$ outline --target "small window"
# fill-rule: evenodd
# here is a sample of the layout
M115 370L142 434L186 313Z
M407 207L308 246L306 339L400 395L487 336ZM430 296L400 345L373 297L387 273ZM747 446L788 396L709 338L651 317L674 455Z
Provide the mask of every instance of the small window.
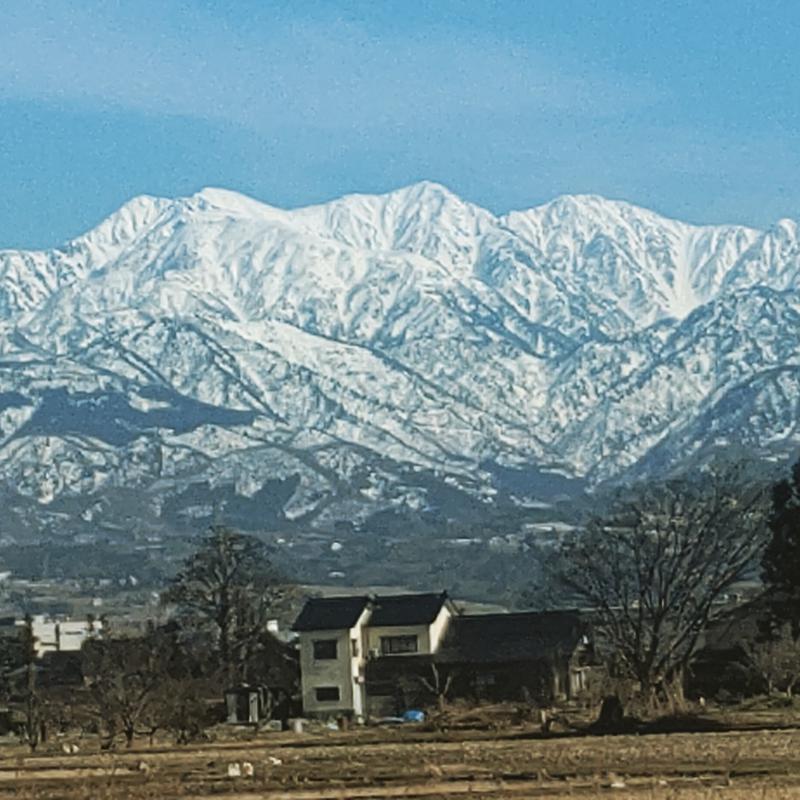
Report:
M418 652L418 637L415 635L407 635L403 636L397 636L381 637L381 653L384 655L414 653Z
M357 638L353 638L351 641L351 653L353 657L359 657L359 643Z
M315 660L335 660L337 657L337 641L334 639L328 639L324 640L313 640L313 656Z
M319 702L335 702L340 700L340 692L339 687L334 686L332 687L316 687L315 692L316 700Z

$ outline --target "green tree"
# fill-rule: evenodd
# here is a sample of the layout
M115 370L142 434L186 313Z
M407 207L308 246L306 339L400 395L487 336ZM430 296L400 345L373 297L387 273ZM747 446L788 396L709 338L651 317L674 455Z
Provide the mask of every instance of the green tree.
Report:
M800 637L800 460L792 468L789 478L780 481L773 486L771 512L768 520L771 538L765 550L762 564L767 603L773 628L779 628L785 623L789 624L794 638Z

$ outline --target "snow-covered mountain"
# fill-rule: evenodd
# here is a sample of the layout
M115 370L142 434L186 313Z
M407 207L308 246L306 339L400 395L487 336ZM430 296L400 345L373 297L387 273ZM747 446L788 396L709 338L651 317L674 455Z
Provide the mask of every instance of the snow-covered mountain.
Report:
M800 443L800 249L797 223L785 219L765 232L738 226L696 227L624 203L593 196L562 197L538 208L497 216L426 181L382 196L352 195L320 206L286 211L219 188L176 200L136 197L91 232L53 251L0 253L0 480L10 491L47 503L70 496L92 500L113 487L137 490L159 512L197 487L228 487L230 496L259 500L269 519L313 522L352 519L388 504L421 509L433 504L431 485L448 486L490 503L515 475L513 496L522 503L535 497L545 474L595 481L665 472L733 443L765 456L790 453Z

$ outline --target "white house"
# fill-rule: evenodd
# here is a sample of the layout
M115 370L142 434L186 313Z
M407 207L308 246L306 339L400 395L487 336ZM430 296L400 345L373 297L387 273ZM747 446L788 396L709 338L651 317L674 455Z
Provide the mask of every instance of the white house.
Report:
M445 593L367 597L359 596L309 599L293 627L299 635L303 712L316 716L352 715L358 717L393 715L430 701L431 686L441 679L452 696L479 697L494 702L534 698L544 704L583 695L596 669L590 623L576 610L480 614L460 614Z
M348 714L360 717L367 714L365 679L367 659L381 656L430 655L436 652L455 610L446 593L436 594L411 594L391 596L355 596L311 599L305 605L294 626L299 636L303 710L306 714L322 716Z

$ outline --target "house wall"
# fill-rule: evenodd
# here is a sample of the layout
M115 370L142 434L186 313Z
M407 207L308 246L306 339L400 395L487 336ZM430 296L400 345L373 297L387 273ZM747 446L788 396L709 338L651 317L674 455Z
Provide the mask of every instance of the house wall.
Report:
M561 683L566 665L555 666L547 659L541 659L497 664L472 664L468 663L443 665L439 668L442 675L452 674L450 698L454 699L460 697L493 702L501 701L524 702L531 701L538 704L549 704L558 699L561 692Z
M353 705L353 692L351 672L350 629L335 631L320 631L304 632L300 634L300 659L303 709L305 714L315 714L334 713L352 709ZM313 644L314 640L328 640L333 638L337 643L337 658L320 660L314 659ZM334 686L339 688L339 701L321 702L316 699L316 688Z
M389 626L375 627L369 626L366 630L368 654L376 654L381 658L381 637L387 637L408 636L413 635L417 636L417 654L430 653L430 625L416 625L412 626ZM415 654L394 654L392 658Z
M83 644L86 640L101 633L103 624L98 621L91 625L85 620L74 620L58 621L52 620L40 615L33 617L31 625L35 642L36 657L42 657L45 652L75 652L80 651ZM15 625L19 628L25 625L25 620L18 620Z
M336 630L301 632L299 638L303 712L308 715L322 716L350 713L360 716L367 713L366 698L366 663L372 653L377 653L379 658L387 660L401 659L405 660L416 655L426 655L435 652L447 628L452 612L444 605L437 617L430 625L390 626L373 627L369 625L370 609L365 609L355 626L348 630ZM410 636L417 636L418 650L416 654L395 654L391 656L381 656L381 638L385 636ZM313 641L322 639L335 639L337 643L337 659L315 660L313 656ZM316 699L316 687L338 686L340 695L339 701L321 702ZM359 644L357 656L352 653L352 639L357 640Z
M354 627L347 629L301 632L299 636L302 701L304 714L315 716L325 716L346 713L360 715L364 713L363 667L366 654L363 627L368 615L366 610ZM333 639L337 641L337 659L315 660L313 653L313 641ZM316 694L317 687L339 687L339 701L317 701ZM358 655L352 653L352 642L355 638L358 643Z
M566 662L555 665L548 659L528 660L498 663L436 663L435 656L422 656L413 657L386 657L369 661L367 668L367 708L371 716L397 715L408 709L429 706L435 702L435 698L426 684L433 681L431 666L436 665L441 681L450 681L448 700L463 698L473 701L492 701L533 702L539 704L549 704L560 698L561 682L566 680L568 666Z
M367 711L369 716L376 717L397 715L410 708L418 708L426 703L428 693L421 678L430 680L432 657L428 655L412 655L383 657L369 660L366 666Z
M446 602L442 607L437 617L431 625L429 633L429 642L430 652L434 653L438 650L439 644L446 631L452 614Z

